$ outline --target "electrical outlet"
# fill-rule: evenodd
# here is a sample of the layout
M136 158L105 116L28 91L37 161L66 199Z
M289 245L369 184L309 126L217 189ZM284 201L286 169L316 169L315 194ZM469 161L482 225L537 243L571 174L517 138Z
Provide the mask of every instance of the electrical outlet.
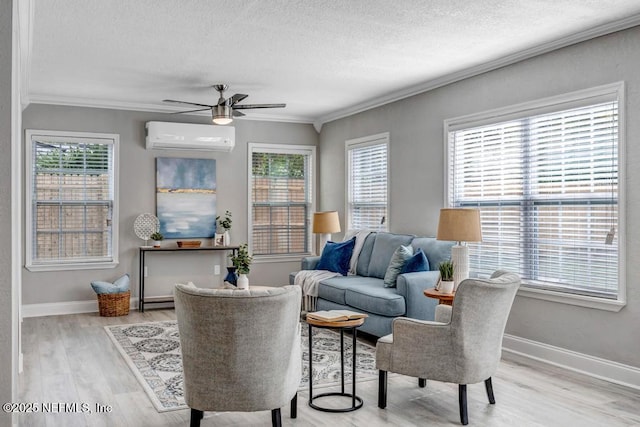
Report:
M214 265L214 275L220 275L220 265Z

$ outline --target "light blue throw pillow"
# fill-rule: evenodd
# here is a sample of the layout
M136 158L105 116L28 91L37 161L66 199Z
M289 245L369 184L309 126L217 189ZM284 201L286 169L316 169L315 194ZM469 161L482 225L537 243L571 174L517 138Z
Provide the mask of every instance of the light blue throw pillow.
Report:
M127 292L130 288L130 278L128 274L126 274L119 278L113 283L102 281L92 281L91 285L94 291L98 294L113 294Z
M343 276L347 275L350 265L350 261L355 243L355 237L345 242L336 243L332 242L327 242L324 248L319 262L316 267L316 270L326 270L342 274Z
M400 274L413 272L430 271L430 265L426 256L421 247L414 254L411 258L409 258L402 269Z
M413 254L413 249L411 245L404 246L402 245L395 250L385 274L384 279L384 287L395 287L396 285L397 276L399 275L403 268L407 260L411 258Z

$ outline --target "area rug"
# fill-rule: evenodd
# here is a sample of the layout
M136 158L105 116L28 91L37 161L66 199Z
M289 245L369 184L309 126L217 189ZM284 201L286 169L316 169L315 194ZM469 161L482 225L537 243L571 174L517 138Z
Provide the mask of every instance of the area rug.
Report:
M187 408L184 400L183 391L182 365L177 321L162 321L158 322L111 326L105 326L105 330L132 371L134 375L141 384L158 412L177 410ZM313 328L313 389L340 384L340 334L332 330ZM357 382L375 379L377 375L375 367L375 347L365 342L358 341L357 346L356 369ZM303 374L299 390L308 389L309 374L308 369L308 326L302 324L302 358ZM345 382L351 382L351 336L345 334Z

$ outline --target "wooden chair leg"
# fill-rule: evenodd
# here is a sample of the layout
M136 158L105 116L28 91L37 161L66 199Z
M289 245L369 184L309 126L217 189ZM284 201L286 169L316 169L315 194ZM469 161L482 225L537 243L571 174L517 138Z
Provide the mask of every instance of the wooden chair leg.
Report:
M190 427L199 427L200 425L200 420L203 418L204 412L199 410L191 408L190 423Z
M489 378L485 380L485 386L488 398L490 404L495 404L495 399L492 386L492 381L490 376Z
M273 409L271 412L272 423L272 427L282 427L281 417L281 413L280 408L276 408L278 409Z
M378 399L378 407L381 409L385 409L387 404L387 371L379 370L379 376Z
M290 417L293 419L297 418L297 396L298 398L297 391L290 403Z
M461 425L468 425L467 406L467 392L466 385L459 384L459 406Z
M422 378L419 378L418 381L418 386L421 388L425 388L426 386L426 379Z

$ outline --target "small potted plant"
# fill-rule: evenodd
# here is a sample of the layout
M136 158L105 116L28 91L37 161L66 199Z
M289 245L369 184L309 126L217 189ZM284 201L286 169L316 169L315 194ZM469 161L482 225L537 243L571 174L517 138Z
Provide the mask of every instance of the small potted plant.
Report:
M226 210L224 219L220 220L221 216L216 216L216 220L220 227L224 230L223 235L224 233L224 245L228 246L231 244L230 239L230 234L229 232L232 226L232 213L228 210Z
M249 255L248 248L247 244L243 244L239 246L239 248L236 253L229 254L229 257L238 274L237 287L241 289L247 289L249 286L249 281L247 275L250 271L250 266L252 262L252 256Z
M150 237L154 242L153 246L156 248L160 248L161 246L161 242L164 238L164 236L159 232L154 232Z
M441 293L451 294L454 290L454 264L450 261L444 261L439 264L440 278L440 283L438 289Z

